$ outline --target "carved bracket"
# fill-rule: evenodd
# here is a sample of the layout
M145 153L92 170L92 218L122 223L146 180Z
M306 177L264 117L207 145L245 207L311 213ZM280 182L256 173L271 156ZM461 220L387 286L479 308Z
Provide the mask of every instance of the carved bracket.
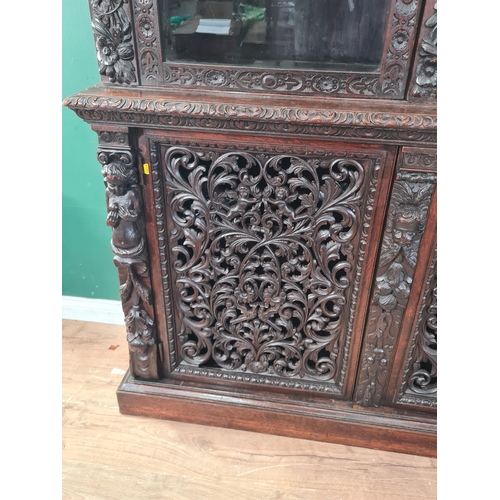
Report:
M102 147L108 138L113 142L121 139L119 133L100 132L99 137L101 146L98 152L98 159L102 166L102 172L106 189L106 198L107 214L106 224L112 228L111 248L114 254L113 260L118 270L120 286L120 296L125 317L130 357L130 369L133 376L149 379L158 379L156 330L152 305L152 296L142 200L138 184L139 180L135 158L129 150L109 150Z

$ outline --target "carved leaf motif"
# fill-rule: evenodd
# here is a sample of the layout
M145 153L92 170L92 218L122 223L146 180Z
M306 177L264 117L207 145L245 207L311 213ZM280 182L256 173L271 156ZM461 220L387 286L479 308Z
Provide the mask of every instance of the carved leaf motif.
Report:
M284 155L254 155L244 152L226 153L216 157L173 146L165 153L167 200L173 225L170 241L182 315L181 351L185 362L192 364L214 363L222 368L289 377L309 377L319 380L332 380L338 372L339 337L346 320L346 294L351 284L354 256L352 243L356 236L365 175L363 167L355 160L337 160L322 162Z

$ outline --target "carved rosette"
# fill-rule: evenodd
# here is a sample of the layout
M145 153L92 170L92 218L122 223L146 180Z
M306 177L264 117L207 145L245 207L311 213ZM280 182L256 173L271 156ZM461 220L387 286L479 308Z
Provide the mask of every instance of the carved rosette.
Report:
M156 3L152 0L133 0L133 7L134 21L136 28L139 65L141 79L141 83L145 85L157 86L159 83L162 63L161 62L159 36L159 29L156 18Z
M305 159L289 155L270 155L261 153L201 151L175 145L165 152L166 205L168 209L169 245L177 305L176 328L181 366L177 371L189 373L189 366L215 370L241 373L237 380L245 380L245 372L258 377L263 376L326 382L334 387L339 383L350 314L350 305L362 222L366 208L363 193L367 186L365 169L356 159Z
M437 2L433 7L433 12L426 20L422 28L422 32L417 58L417 62L413 84L410 93L410 98L423 99L437 99Z
M129 19L128 9L124 6L129 0L90 0L92 22L100 74L106 77L110 83L130 84L136 82L134 59L134 51L132 39L132 26Z
M437 274L436 270L437 260L437 250L434 255L430 269L426 287L417 319L401 385L399 389L398 403L432 407L437 407Z
M114 254L113 260L118 270L120 286L120 296L125 317L130 357L130 370L134 376L147 379L158 379L156 334L152 302L152 296L144 222L144 216L137 169L133 155L128 151L112 151L100 148L97 158L102 165L102 172L106 189L106 198L107 214L106 224L112 228L111 248Z
M210 68L195 65L185 66L169 64L165 67L164 80L166 84L187 87L210 87L220 89L248 91L267 91L300 94L336 94L346 96L374 96L378 94L378 78L377 74L356 75L345 73L315 73L283 71L276 70L270 71L242 69Z
M425 227L430 200L435 187L436 175L432 172L416 172L400 171L394 184L376 276L365 334L362 362L355 395L355 402L365 406L379 406L382 400L394 346L400 330L401 323L409 297L421 239Z
M420 9L422 4L422 0L396 0L393 5L390 20L389 36L385 49L385 58L382 65L380 79L380 92L383 96L402 98L407 81L409 68Z

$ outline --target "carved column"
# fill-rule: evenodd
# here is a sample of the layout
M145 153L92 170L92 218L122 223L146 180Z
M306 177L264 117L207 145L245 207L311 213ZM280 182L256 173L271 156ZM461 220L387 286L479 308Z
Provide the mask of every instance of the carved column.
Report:
M93 127L99 137L98 159L102 166L102 172L106 189L106 198L107 214L106 224L112 228L111 248L114 254L113 260L118 270L120 286L120 296L125 318L130 357L130 371L136 377L148 379L158 379L157 340L152 295L142 196L139 185L138 161L130 147L127 131L111 131Z
M361 364L354 399L359 404L366 406L379 406L383 401L392 362L393 351L401 329L401 325L410 294L421 241L427 220L427 214L436 181L436 151L410 148L403 148L398 163L398 169L392 192L375 282L373 288L363 347Z

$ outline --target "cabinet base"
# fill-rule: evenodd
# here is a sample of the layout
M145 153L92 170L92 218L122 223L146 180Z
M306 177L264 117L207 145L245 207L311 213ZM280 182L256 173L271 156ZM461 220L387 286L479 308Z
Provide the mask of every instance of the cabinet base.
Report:
M435 417L385 408L374 409L362 408L342 401L307 398L293 399L272 393L244 393L193 382L165 379L159 382L141 381L134 379L128 371L117 390L119 409L122 414L150 417L299 438L430 457L436 457L437 427Z

